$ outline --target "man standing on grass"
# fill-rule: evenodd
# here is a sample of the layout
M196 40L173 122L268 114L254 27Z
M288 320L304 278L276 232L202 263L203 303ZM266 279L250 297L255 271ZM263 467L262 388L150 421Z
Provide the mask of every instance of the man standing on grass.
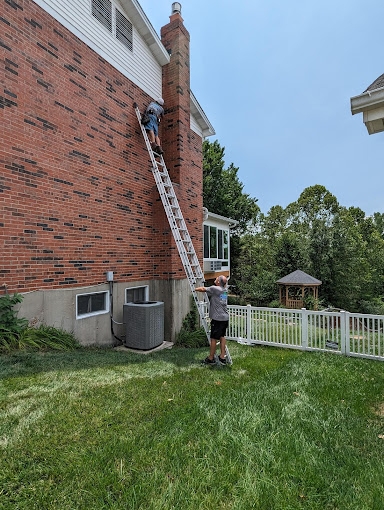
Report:
M198 292L206 292L210 302L209 313L211 320L210 349L209 355L201 362L208 365L212 365L216 363L214 358L215 356L217 341L220 341L220 352L219 361L222 365L226 365L226 357L225 353L226 347L226 341L225 336L228 325L229 316L227 308L227 298L228 294L226 286L227 284L227 278L223 275L216 277L213 285L209 287L198 287L194 289Z

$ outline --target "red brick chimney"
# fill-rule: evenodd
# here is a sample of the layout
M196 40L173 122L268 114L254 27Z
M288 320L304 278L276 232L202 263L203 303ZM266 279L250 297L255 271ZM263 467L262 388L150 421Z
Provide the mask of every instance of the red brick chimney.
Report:
M166 157L165 158L172 181L178 183L183 182L184 164L189 158L188 152L188 137L190 129L190 54L189 50L190 38L189 33L184 26L181 14L181 4L175 1L172 5L172 13L170 17L170 22L161 29L161 40L170 55L170 63L163 67L163 93L166 113L162 130L162 141Z
M161 138L164 151L164 157L190 235L196 252L202 264L203 249L202 245L203 201L203 178L202 137L191 129L190 108L190 53L189 48L190 38L189 33L184 26L181 14L181 4L175 1L172 5L172 13L170 17L170 22L161 29L161 40L170 55L170 63L163 67L163 96L165 103L165 114L161 129ZM172 247L169 253L169 271L173 271L173 278L186 278L178 253L174 250L173 241L170 242Z

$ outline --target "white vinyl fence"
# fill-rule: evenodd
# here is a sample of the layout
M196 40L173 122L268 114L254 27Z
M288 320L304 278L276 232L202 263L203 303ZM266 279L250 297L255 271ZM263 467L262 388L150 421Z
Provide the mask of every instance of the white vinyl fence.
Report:
M325 351L352 356L374 359L384 361L384 316L352 313L343 311L339 312L300 310L230 305L228 308L230 317L227 338L243 344L251 345L258 344L301 349L315 351Z

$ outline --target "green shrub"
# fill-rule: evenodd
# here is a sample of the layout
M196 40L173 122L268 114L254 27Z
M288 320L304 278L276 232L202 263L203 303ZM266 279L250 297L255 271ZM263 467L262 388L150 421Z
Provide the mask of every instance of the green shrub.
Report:
M304 307L309 310L320 310L324 308L324 305L322 300L311 295L309 295L304 298Z
M177 336L175 344L179 346L191 348L195 348L202 347L207 345L207 337L204 328L198 325L198 315L196 307L192 300L192 307L189 313L185 317L182 322L182 326Z
M195 348L206 347L208 342L206 334L204 329L205 328L201 327L192 332L181 329L178 335L176 340L175 345L188 348Z
M380 315L384 315L384 305L382 296L377 298L373 298L370 300L361 300L359 304L359 313L371 314Z
M42 325L38 328L28 327L28 321L24 318L18 318L17 313L14 309L15 305L21 302L24 297L19 294L12 295L6 294L0 298L0 352L10 352L14 350L45 350L49 349L56 350L69 350L79 347L78 342L72 334L60 329L55 328L51 326Z
M271 302L268 305L268 307L273 308L285 308L280 302L279 300L275 300Z
M17 313L14 309L14 306L22 302L23 296L15 293L13 296L6 294L0 297L0 348L4 345L6 348L15 342L28 325L28 321L23 318L18 318Z

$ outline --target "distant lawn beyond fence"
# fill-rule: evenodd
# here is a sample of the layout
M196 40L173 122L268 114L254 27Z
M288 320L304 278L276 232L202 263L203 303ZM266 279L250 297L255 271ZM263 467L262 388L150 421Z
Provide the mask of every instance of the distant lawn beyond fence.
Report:
M228 338L250 345L254 344L295 348L306 350L329 351L340 354L384 361L384 316L332 311L291 310L287 309L232 305L228 307L230 316Z
M260 346L251 347L228 342L234 362L232 367L208 367L198 364L208 350L175 348L146 355L110 350L82 349L64 353L19 353L0 357L0 510L35 510L253 510L327 510L381 510L384 504L384 365L376 361L338 356L323 352L309 352Z

